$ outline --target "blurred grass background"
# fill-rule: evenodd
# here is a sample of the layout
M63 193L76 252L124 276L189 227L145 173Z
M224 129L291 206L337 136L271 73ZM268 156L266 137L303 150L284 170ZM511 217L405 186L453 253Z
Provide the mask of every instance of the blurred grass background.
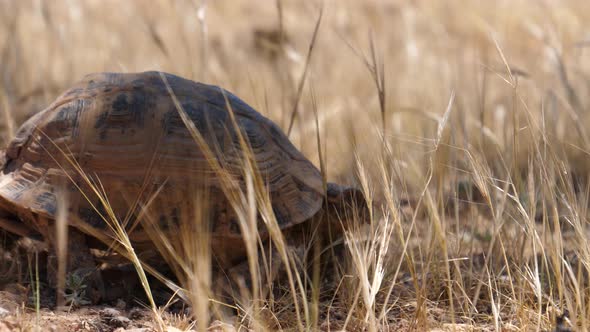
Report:
M507 71L495 45L496 40L512 70L519 74L518 91L535 119L550 119L555 141L577 144L579 139L572 122L585 123L587 117L573 118L572 109L586 106L588 62L586 58L588 6L584 1L561 2L545 1L499 1L491 3L472 1L328 1L324 3L325 13L312 58L309 79L319 102L321 126L328 153L328 168L332 176L346 174L350 165L351 130L368 155L381 127L378 98L371 76L358 53L369 56L371 35L375 42L386 79L387 126L392 129L388 136L402 155L409 153L419 158L423 151L420 142L434 136L436 115L444 111L452 89L457 93L451 124L457 140L454 145L482 144L481 127L504 148L511 144L513 121L525 117L522 104L513 109L514 90L505 82ZM149 3L108 1L6 1L1 4L0 56L2 75L1 93L2 107L19 121L44 107L70 84L89 72L161 70L226 87L286 129L298 83L302 75L308 48L322 3L309 1L252 2L248 1L154 1ZM300 114L293 133L294 142L310 157L317 159L315 141L306 138L312 129L313 118L306 87ZM568 92L563 83L564 74L576 93L579 105L570 105ZM530 130L517 128L518 138L530 136ZM582 154L574 149L572 156Z
M512 89L499 76L508 74L492 38L497 40L510 66L526 78L520 80L519 91L530 103L531 112L540 113L539 103L554 96L556 119L559 138L567 135L567 111L560 111L567 98L560 75L559 60L563 61L571 84L580 82L584 86L586 22L584 2L558 2L502 1L491 3L452 1L437 3L426 1L334 1L324 3L325 14L311 65L311 81L320 102L324 130L328 138L328 150L334 155L341 153L344 145L336 143L347 122L353 122L363 134L369 133L379 116L378 102L372 80L362 61L350 47L368 55L370 35L374 37L387 77L388 122L396 136L428 135L423 130L437 126L419 114L443 112L451 90L457 91L458 122L463 122L468 134L478 134L479 130L470 122L480 120L480 112L485 113L488 126L498 139L504 138L505 121L511 120ZM233 91L266 115L285 127L293 91L302 73L306 54L321 4L312 2L280 1L281 17L275 2L257 3L246 1L214 1L203 4L197 1L155 1L147 5L140 2L95 1L79 2L9 1L2 3L3 27L1 31L3 104L15 114L30 113L42 108L71 83L89 72L163 70L193 79L221 85ZM584 104L584 88L577 88L580 103ZM305 131L307 122L301 121L297 133ZM285 45L279 45L282 24ZM303 149L309 140L296 139ZM311 117L303 108L303 120Z

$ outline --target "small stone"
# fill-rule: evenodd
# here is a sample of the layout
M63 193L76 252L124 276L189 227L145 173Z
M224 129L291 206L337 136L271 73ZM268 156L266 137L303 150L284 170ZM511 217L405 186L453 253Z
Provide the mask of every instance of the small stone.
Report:
M140 308L134 308L129 311L129 318L133 319L134 320L138 320L144 318L145 314L145 310Z
M131 324L131 320L128 318L124 316L117 316L112 318L111 318L109 322L108 322L110 326L115 327L121 327L125 328L129 326Z
M228 323L220 321L221 320L217 320L213 322L212 322L207 331L214 332L232 332L237 331L235 327L235 326L232 325Z
M103 317L114 317L121 316L121 314L119 310L112 308L105 308L100 311L100 316Z
M121 299L118 299L116 303L115 307L120 310L125 310L125 309L127 306L126 302Z
M55 311L60 312L69 312L71 310L71 306L64 305L62 306L57 306L55 307Z
M100 311L100 315L103 323L108 325L112 327L118 328L120 327L125 328L131 325L131 320L125 316L121 315L121 312L116 309L112 308L105 308Z
M11 312L8 310L2 307L0 307L0 317L2 317L10 314Z
M14 311L22 305L22 304L27 302L29 297L29 289L21 285L12 283L5 286L3 288L0 292L0 307L1 307L10 311Z
M167 326L166 328L166 332L182 332L181 330L175 327L171 326Z
M10 332L14 329L11 329L8 325L3 322L0 322L0 332Z

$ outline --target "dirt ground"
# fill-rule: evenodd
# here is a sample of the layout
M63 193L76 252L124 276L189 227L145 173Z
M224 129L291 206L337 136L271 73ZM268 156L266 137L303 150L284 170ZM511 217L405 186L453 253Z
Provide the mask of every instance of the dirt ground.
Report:
M4 283L0 292L0 332L15 331L97 331L138 332L161 331L197 331L196 323L191 317L190 310L179 301L166 303L171 294L157 287L153 289L154 295L159 298L162 322L159 324L137 285L129 287L127 296L98 305L92 305L85 303L72 306L56 307L54 302L55 296L54 290L42 284L39 297L34 296L34 283L22 282ZM492 309L489 303L482 301L479 306L480 314L469 317L458 314L454 316L449 313L446 301L431 301L427 300L426 304L418 305L411 280L406 273L399 278L392 295L400 304L393 305L386 321L377 323L380 331L524 331L518 322L505 317L501 326L495 326L489 315ZM325 296L320 299L319 308L322 308L315 331L369 331L367 322L361 317L349 314L343 299L337 297ZM222 321L210 317L208 331L257 331L246 318L234 316L230 312ZM297 330L294 315L290 310L273 310L262 311L268 313L266 330ZM567 316L558 317L553 331L558 332L570 331ZM442 287L434 282L429 286L429 293L441 293ZM418 317L427 322L427 326L417 324ZM378 295L379 301L383 301L383 295ZM479 257L473 257L472 261L476 262ZM427 275L425 279L436 279ZM115 277L120 283L122 277ZM325 288L334 288L329 285Z
M80 331L147 332L158 331L157 325L152 318L152 314L149 309L137 307L130 309L122 309L112 306L88 306L70 311L60 310L41 309L38 313L31 309L15 306L10 310L0 309L0 332L17 331ZM425 329L434 332L459 331L494 331L496 327L492 324L479 324L475 327L468 323L440 323L438 327ZM179 314L165 314L167 332L188 331L196 331L196 329L187 317ZM413 326L410 319L401 318L382 327L381 331L422 331L420 327ZM218 320L212 322L206 331L253 331L243 326L235 328L241 324L235 320L225 323ZM320 323L317 330L322 331L337 331L341 330L345 318L335 312L334 316L327 319ZM347 331L363 331L362 322L353 322L348 324ZM503 331L522 331L516 324L506 323L499 328ZM553 331L558 332L573 331L567 328L567 323L561 320ZM434 321L437 317L446 314L444 309L433 309L429 314ZM2 303L7 295L2 291Z

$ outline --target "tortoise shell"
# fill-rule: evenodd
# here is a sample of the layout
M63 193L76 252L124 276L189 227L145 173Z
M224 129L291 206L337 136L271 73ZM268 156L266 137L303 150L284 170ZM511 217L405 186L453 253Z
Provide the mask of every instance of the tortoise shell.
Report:
M221 187L222 183L184 123L169 91L170 87L182 108L199 131L222 168L244 189L244 174L241 161L243 152L226 103L231 105L237 126L251 147L252 155L269 196L275 216L281 228L299 224L313 216L321 207L324 195L321 175L317 168L295 148L278 126L263 116L233 94L218 87L195 82L166 73L167 87L159 71L139 73L102 73L89 75L58 98L53 104L24 123L5 152L5 160L0 177L0 207L16 215L29 226L38 228L39 216L50 220L56 217L59 197L66 197L68 211L95 227L105 228L104 208L83 176L87 175L108 199L109 207L120 220L140 215L138 206L149 201L155 220L178 220L192 203L194 188L205 188L208 195L210 228L211 234L223 238L240 237L240 230L236 216Z

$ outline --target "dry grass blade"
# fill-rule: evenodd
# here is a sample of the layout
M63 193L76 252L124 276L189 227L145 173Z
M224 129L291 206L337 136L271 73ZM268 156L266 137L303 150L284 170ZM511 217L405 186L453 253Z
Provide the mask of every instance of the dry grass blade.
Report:
M246 194L238 187L234 178L223 167L207 143L177 99L164 74L160 76L166 85L169 93L185 125L208 161L210 166L221 182L221 187L229 202L237 215L243 239L246 246L249 267L252 283L252 294L254 298L250 301L254 306L254 325L258 320L258 300L261 296L260 273L258 259L258 251L259 235L257 229L256 210L260 208L261 217L265 222L274 244L277 248L285 265L290 267L291 261L288 256L284 240L275 218L264 182L258 174L254 158L250 148L239 127L229 101L226 96L226 104L232 125L238 139L243 156L244 177L246 181ZM296 312L299 316L298 300L296 296L294 279L288 267L287 270L293 293ZM299 328L303 331L303 324ZM224 95L224 91L220 90Z
M509 76L509 83L514 87L516 83L516 79L513 75L512 73L512 69L505 57L504 53L497 40L493 32L490 35L490 37L494 43L495 46L497 51L500 56Z
M441 119L438 124L436 138L434 142L434 150L438 149L439 145L440 145L444 130L448 121L453 105L455 97L455 93L456 92L452 91L449 100L448 104L444 113Z
M313 52L315 48L316 43L319 30L322 21L323 15L323 6L319 14L314 30L311 41L309 45L308 51L302 75L299 81L295 98L293 108L291 114L287 131L287 137L289 137L291 133L296 117L297 117L300 100L302 95L312 57Z
M285 37L284 25L283 4L283 0L276 0L277 13L278 17L278 21L279 41L279 45L282 47L284 43Z
M206 79L208 64L208 31L206 21L207 0L202 0L197 10L197 18L199 23L201 36L201 42L200 66L200 76L202 80Z
M57 208L55 236L56 242L56 250L58 263L57 280L57 293L56 297L58 307L62 307L64 304L65 286L67 262L68 227L68 198L66 190L59 190L57 197Z
M224 91L221 90L224 96L227 109L230 115L230 119L239 139L241 149L243 156L246 178L252 182L251 187L246 186L249 191L255 188L256 192L251 192L252 196L249 195L250 227L249 232L254 235L246 235L244 241L248 244L248 237L254 246L254 238L259 239L256 220L256 209L258 209L262 219L269 232L272 243L278 252L287 274L288 279L298 324L299 331L304 331L304 320L301 316L299 299L297 297L297 290L305 291L301 277L295 270L296 265L293 258L289 255L286 241L283 235L274 213L268 190L266 189L265 180L259 174L253 151L238 125L233 109ZM248 251L248 259L253 281L258 281L258 268L257 255L253 257L256 253L252 247L252 252ZM302 301L305 320L309 327L310 313L307 301ZM252 205L255 199L257 205ZM257 302L255 297L254 302L256 307ZM270 283L266 286L270 288ZM269 283L273 280L268 280Z
M583 110L583 108L579 98L570 82L565 65L562 58L557 49L552 48L557 66L558 73L562 84L566 92L567 97L568 101L574 110L580 115Z
M158 49L167 57L169 57L169 52L164 40L161 37L153 23L146 17L144 17L144 22L145 26L147 29L149 36Z
M374 37L371 33L370 39L370 43L371 57L372 61L370 64L366 62L367 67L371 73L378 93L379 105L380 110L381 114L382 130L384 138L388 137L387 136L387 121L386 112L385 79L385 75L384 62L378 59L378 53L377 48Z
M367 325L368 331L377 331L378 323L378 319L376 315L378 303L377 296L381 289L382 285L385 281L386 261L387 253L389 249L389 242L394 230L394 223L391 215L387 215L383 218L379 220L375 220L373 214L368 218L371 220L372 232L366 241L361 230L357 230L345 233L347 247L351 255L355 274L359 280L358 290L363 303L364 311L364 321ZM373 206L372 200L373 194L371 190L367 173L361 161L357 156L357 165L358 175L363 193L367 200L367 206Z
M310 92L312 105L312 109L314 114L316 134L316 142L319 159L320 165L320 171L322 175L323 187L324 192L327 192L327 179L328 177L326 165L326 157L322 143L320 126L319 122L318 111L318 106L316 97L312 83L310 86Z
M0 71L1 79L5 82L0 89L0 107L2 107L6 128L6 138L10 139L10 138L14 137L15 131L15 126L12 107L11 103L14 103L15 99L13 88L6 80L13 75L10 71L13 69L7 65L2 65ZM5 28L8 33L6 35L6 39L0 53L0 64L8 64L9 62L9 58L14 49L18 47L15 43L14 37L17 31L18 26L17 25L20 5L17 5L16 13L10 16L9 20L5 21L6 26Z
M6 141L14 136L15 132L15 122L12 113L10 104L8 98L4 92L0 89L0 101L3 112L4 118L4 122L6 126Z
M313 79L310 85L310 92L315 121L316 131L316 140L318 155L320 163L320 170L322 177L323 192L327 192L327 171L326 167L325 154L323 150L318 114L318 107L313 85ZM317 327L319 316L319 300L321 283L320 276L320 259L314 259L313 261L312 288L311 303L312 315L311 320L313 329L317 331ZM316 241L314 248L314 257L320 257L320 245L319 241ZM324 203L327 204L327 196Z

